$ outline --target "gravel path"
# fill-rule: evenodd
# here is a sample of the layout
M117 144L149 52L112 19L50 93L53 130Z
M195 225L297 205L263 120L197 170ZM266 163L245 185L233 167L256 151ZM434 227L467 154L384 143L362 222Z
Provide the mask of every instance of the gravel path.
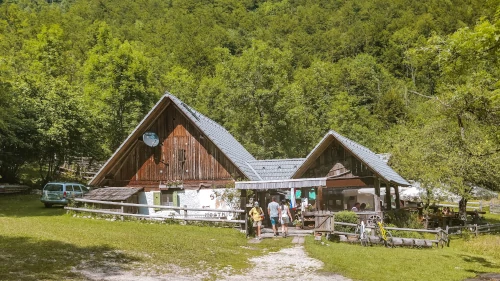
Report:
M224 279L219 279L226 281L275 280L283 280L340 281L352 280L337 274L324 274L316 272L323 267L323 263L320 261L307 256L302 245L299 245L294 247L280 250L279 252L270 253L264 256L253 258L249 260L255 265L251 270L243 275L229 276Z
M216 277L216 280L225 281L281 280L328 281L344 281L351 280L340 275L318 272L323 266L322 262L307 256L302 245L304 241L304 237L294 237L292 242L296 245L290 248L283 249L277 252L268 253L267 255L251 258L252 266L250 270L240 275L226 275L222 273ZM175 274L157 275L145 274L137 276L137 272L119 270L118 268L107 265L104 270L96 268L84 270L75 270L76 272L81 273L89 280L98 281L137 281L135 280L146 281L181 280L203 280L209 276L201 274L194 275L189 273L189 270L179 268ZM250 240L249 243L259 243L260 241Z

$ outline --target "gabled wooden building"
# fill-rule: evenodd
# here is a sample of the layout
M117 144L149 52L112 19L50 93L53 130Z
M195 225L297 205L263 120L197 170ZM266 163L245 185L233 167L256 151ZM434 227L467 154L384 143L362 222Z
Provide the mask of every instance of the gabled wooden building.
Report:
M234 183L237 179L258 180L259 178L247 163L256 160L226 129L182 102L174 96L166 93L152 109L104 165L88 185L104 187L139 187L145 190L139 198L140 203L162 204L179 206L184 204L194 207L212 206L212 202L198 199L200 191L207 198L211 198L213 193L212 189L217 188L234 187ZM153 140L144 138L154 136Z
M313 204L315 210L323 210L336 211L349 209L357 202L364 202L370 205L371 209L376 211L380 210L380 199L387 209L395 208L399 208L399 196L398 187L403 186L409 186L409 183L392 169L387 164L381 157L365 147L331 130L324 137L305 159L296 159L301 163L288 179L275 179L241 182L236 183L236 189L269 190L279 190L288 189L301 190L299 199L308 198ZM266 201L265 196L260 195L259 201ZM268 172L274 167L267 167ZM276 162L276 166L282 165ZM386 198L380 198L382 194ZM373 190L370 195L369 189ZM360 193L361 189L365 193ZM395 195L394 199L391 194Z

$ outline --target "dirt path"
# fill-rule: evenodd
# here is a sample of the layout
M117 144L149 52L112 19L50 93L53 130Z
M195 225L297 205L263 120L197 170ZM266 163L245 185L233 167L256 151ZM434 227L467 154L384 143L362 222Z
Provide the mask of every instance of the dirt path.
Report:
M320 261L307 256L302 245L299 244L294 247L283 249L278 252L274 252L263 256L250 259L254 266L253 266L251 270L242 275L230 276L221 280L228 281L273 280L294 280L329 281L343 281L352 280L337 274L323 274L316 271L323 267L323 263Z
M267 255L251 258L252 267L242 275L226 275L222 273L216 277L216 280L225 281L277 280L286 280L337 281L343 281L352 280L337 274L328 274L317 272L324 266L321 261L308 257L303 248L304 237L294 237L292 242L296 246L289 248L283 249L277 252L268 253ZM108 265L104 271L95 268L91 270L78 270L78 272L83 274L88 280L119 281L137 280L146 281L181 280L203 280L210 276L203 274L190 274L188 270L179 269L175 274L169 274L160 276L150 275L145 275L137 276L136 273L122 270L111 270L114 268ZM254 243L259 241L248 241Z

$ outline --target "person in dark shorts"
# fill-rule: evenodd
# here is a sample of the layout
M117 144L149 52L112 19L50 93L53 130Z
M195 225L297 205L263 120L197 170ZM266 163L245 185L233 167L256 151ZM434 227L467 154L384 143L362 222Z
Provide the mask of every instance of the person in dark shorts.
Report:
M276 199L273 195L272 200L273 201L268 204L268 214L270 218L275 238L276 237L278 236L277 229L277 225L281 216L281 212L279 204L276 201Z

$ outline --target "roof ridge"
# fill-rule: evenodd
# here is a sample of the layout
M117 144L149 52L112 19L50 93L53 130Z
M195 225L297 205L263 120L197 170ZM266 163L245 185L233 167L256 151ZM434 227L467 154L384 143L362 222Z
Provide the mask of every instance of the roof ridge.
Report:
M257 159L250 162L266 161L285 161L289 160L287 161L294 160L304 160L308 158L286 158L282 159Z

